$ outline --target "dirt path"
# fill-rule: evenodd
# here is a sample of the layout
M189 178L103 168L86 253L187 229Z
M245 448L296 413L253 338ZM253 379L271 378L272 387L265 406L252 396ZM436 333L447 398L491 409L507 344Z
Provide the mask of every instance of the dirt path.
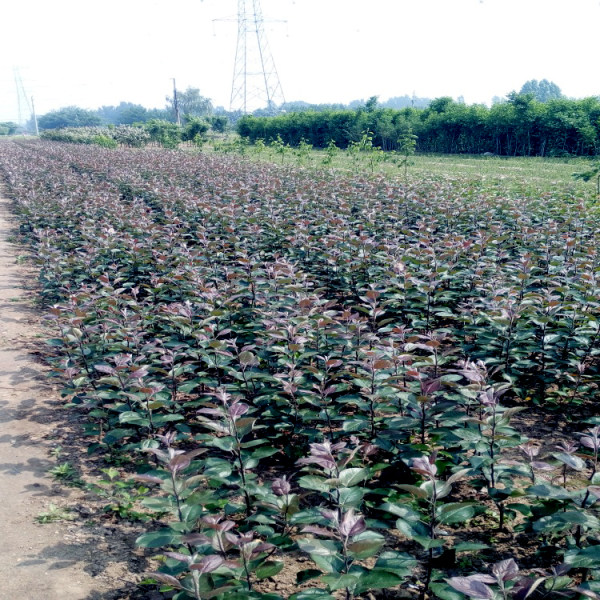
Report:
M39 315L31 306L32 293L23 288L23 269L17 264L18 248L8 241L11 231L10 205L0 192L0 600L104 600L130 597L125 588L131 589L131 578L122 559L130 550L124 547L123 537L110 524L94 518L93 510L86 508L70 513L76 520L38 524L35 516L51 511L50 504L60 507L79 507L86 495L80 490L56 484L47 472L58 463L49 452L53 446L63 442L65 426L66 411L62 411L43 372L43 367L35 361L31 349L40 344ZM76 442L77 425L69 430Z

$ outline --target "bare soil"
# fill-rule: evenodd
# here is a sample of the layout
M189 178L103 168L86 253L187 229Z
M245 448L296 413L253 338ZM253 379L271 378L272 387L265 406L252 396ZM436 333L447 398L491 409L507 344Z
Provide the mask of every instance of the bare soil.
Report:
M46 367L37 360L35 353L46 337L42 331L42 314L34 306L34 274L20 264L19 247L10 242L13 228L9 199L3 198L0 189L0 600L108 600L130 598L152 598L153 592L136 592L134 571L141 572L145 566L145 559L134 550L135 529L126 523L115 524L102 513L102 503L80 488L67 486L56 481L47 471L67 461L80 475L93 478L95 468L80 439L81 429L77 416L66 410L46 374ZM37 521L42 515L51 515L43 525ZM68 519L52 520L52 516L62 515Z

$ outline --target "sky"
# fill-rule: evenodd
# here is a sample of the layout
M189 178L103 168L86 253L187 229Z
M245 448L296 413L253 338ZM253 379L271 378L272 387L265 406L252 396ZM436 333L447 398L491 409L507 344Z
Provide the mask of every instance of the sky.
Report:
M313 103L344 103L377 95L382 101L394 96L413 95L432 98L448 96L471 103L490 104L494 96L502 97L531 79L547 79L556 83L567 97L600 96L599 46L600 0L261 0L265 33L286 101L302 100ZM27 100L33 97L38 115L66 106L75 105L91 109L126 101L162 109L176 77L177 89L197 88L217 106L229 108L236 50L238 1L228 0L4 0L1 13L0 50L0 121L19 119L16 72ZM21 100L21 113L29 112ZM254 1L246 0L249 11Z

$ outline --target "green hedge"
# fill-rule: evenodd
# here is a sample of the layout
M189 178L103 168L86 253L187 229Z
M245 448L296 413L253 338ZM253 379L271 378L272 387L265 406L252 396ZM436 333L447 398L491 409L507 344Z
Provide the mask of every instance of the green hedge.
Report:
M417 151L449 153L482 153L489 152L500 155L539 156L596 155L600 149L600 100L595 97L579 100L558 99L543 103L535 100L532 95L512 95L509 100L491 107L456 103L450 98L435 99L427 109L406 108L401 110L387 109L332 110L328 111L291 113L272 117L243 116L237 123L237 133L253 142L259 139L270 141L280 136L284 143L297 147L302 139L315 147L324 148L332 139L338 147L345 148L352 142L358 142L366 130L372 133L374 145L387 150L398 150L398 140L410 130L418 136Z

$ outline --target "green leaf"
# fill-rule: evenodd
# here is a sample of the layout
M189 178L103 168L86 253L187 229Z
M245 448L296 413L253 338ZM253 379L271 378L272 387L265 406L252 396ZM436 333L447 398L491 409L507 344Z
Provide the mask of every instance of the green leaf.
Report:
M507 505L507 509L519 512L522 515L527 517L532 516L533 512L531 505L522 503L511 503Z
M316 588L311 588L298 593L294 594L289 597L289 600L335 600L334 596L322 589Z
M365 419L355 418L344 419L342 426L343 431L349 433L363 431L369 422Z
M526 490L529 495L533 495L542 498L547 498L557 500L569 500L573 497L568 491L561 487L548 484L542 484L536 485L530 487Z
M241 438L251 432L256 422L256 419L251 417L244 417L236 420L236 427Z
M338 547L334 542L326 540L322 540L314 538L301 538L297 540L298 545L302 551L306 552L312 555L332 556L338 554Z
M480 440L482 436L478 430L474 429L466 429L457 429L453 431L455 435L464 440L474 442Z
M471 502L467 502L463 503L449 503L441 506L437 511L437 515L441 523L446 524L464 523L470 519L475 515L477 503Z
M297 539L298 546L301 550L309 554L314 563L323 571L327 573L339 573L344 567L344 563L338 551L338 547L335 542L328 540L322 540L305 538Z
M462 542L453 547L456 552L470 552L484 550L489 549L488 545L482 543L472 542Z
M104 435L103 440L104 443L109 445L131 436L136 435L136 430L130 429L117 428L110 430Z
M204 473L206 477L211 478L224 479L230 476L232 472L231 462L220 458L210 458L205 461L205 468Z
M435 596L441 600L464 600L465 596L459 592L455 590L448 585L444 583L431 583L430 586L431 590L434 592Z
M254 364L256 362L256 358L254 354L253 353L248 351L243 351L245 352L241 352L239 356L239 360L240 364L246 366Z
M600 521L592 515L579 511L570 510L572 511L554 513L554 514L542 517L533 524L533 528L535 532L552 531L559 531L570 528L574 525L585 527L595 530L600 530Z
M330 491L330 487L328 483L324 478L316 476L311 475L307 475L299 478L298 483L303 489L313 490L326 493Z
M264 458L269 457L279 452L278 448L270 447L264 447L254 450L251 454L252 459L260 459Z
M429 550L429 549L442 547L444 545L444 541L441 539L432 539L425 536L417 535L418 536L413 536L413 540L419 543L425 550Z
M416 486L407 484L395 484L394 488L395 487L403 491L405 491L413 495L418 498L425 499L429 496L426 490Z
M339 504L342 509L352 508L357 508L360 504L366 492L366 489L361 487L354 487L350 488L341 488L338 490L339 496Z
M165 425L166 423L183 421L185 416L178 414L166 414L164 415L158 415L153 417L153 422L155 426Z
M388 589L404 583L404 578L398 575L388 571L375 568L369 572L362 574L354 591L357 594L361 594L367 591L379 589Z
M202 592L201 596L203 600L206 598L208 600L216 596L229 600L284 600L280 595L271 593L252 592L248 591L233 592L222 595L226 590L231 588L233 586L227 586L211 592ZM186 600L190 598L189 593L185 597Z
M399 576L409 576L417 564L416 558L406 553L400 553L393 551L385 551L380 555L375 564L375 568L391 572Z
M350 487L354 486L368 478L369 473L368 469L364 468L349 468L341 471L339 475L339 480L342 487Z
M149 419L140 415L139 413L132 411L128 411L120 414L119 417L119 422L123 424L129 424L136 425L144 427L148 427L150 423Z
M398 517L400 517L409 521L417 521L420 519L420 515L415 511L407 505L394 503L383 503L380 508L384 511L388 512Z
M385 543L385 538L382 536L373 532L363 532L365 533L355 537L352 542L348 545L348 549L355 559L362 560L371 557L377 553Z
M423 537L427 536L428 532L427 527L422 523L418 521L410 522L403 519L397 519L396 524L396 528L408 538L412 540L419 536Z
M296 575L296 580L297 584L301 584L309 580L313 579L322 575L322 571L315 569L306 569L308 570L299 571Z
M321 582L325 583L330 591L334 591L340 589L348 589L353 590L356 585L358 580L357 576L349 574L333 574L329 575L323 575L320 579Z
M577 548L566 551L564 555L564 562L572 568L592 568L597 567L600 562L600 544L582 549L577 549Z
M558 590L565 589L571 585L572 581L571 577L567 576L561 576L554 579L550 579L545 582L545 586L548 590L551 586L552 591Z
M234 450L236 442L235 438L231 436L225 436L223 437L214 437L211 442L211 445L217 448L226 452L231 452Z
M577 471L582 471L585 467L585 462L579 457L572 454L564 453L554 453L553 456L558 460L567 466Z
M202 516L206 513L204 506L190 503L186 503L181 506L181 511L183 519L186 523L192 524Z
M210 599L225 593L229 590L234 589L234 586L230 585L226 585L218 588L207 590L202 589L202 599L210 600ZM188 593L184 593L185 595L181 596L177 595L173 597L176 600L188 600L189 596ZM226 597L230 600L240 600L240 598L234 599L228 594ZM235 594L235 592L232 593ZM243 599L246 600L246 598Z
M320 519L322 515L318 511L314 509L306 509L295 513L291 519L291 524L296 525L312 525Z
M257 440L253 440L241 443L240 446L241 448L246 449L258 446L264 445L267 441L263 439L255 439Z
M139 547L154 548L158 548L172 545L180 543L182 535L169 529L164 529L158 531L145 533L138 537L135 542Z
M434 486L435 488L435 493L438 500L443 498L447 496L451 491L452 487L448 482L442 481L437 480L435 481L426 481L421 484L421 489L425 490L428 498L433 498Z
M144 498L141 502L142 505L150 510L159 511L170 511L174 509L175 505L174 500L170 497L150 497L148 498Z
M188 394L201 385L200 381L193 380L184 383L178 386L178 391L184 394Z
M108 377L103 377L97 380L97 383L103 385L108 385L112 386L116 388L120 388L121 384L118 378L114 376L106 376Z
M284 563L281 561L264 561L255 571L255 576L259 579L263 579L275 576L283 569Z

